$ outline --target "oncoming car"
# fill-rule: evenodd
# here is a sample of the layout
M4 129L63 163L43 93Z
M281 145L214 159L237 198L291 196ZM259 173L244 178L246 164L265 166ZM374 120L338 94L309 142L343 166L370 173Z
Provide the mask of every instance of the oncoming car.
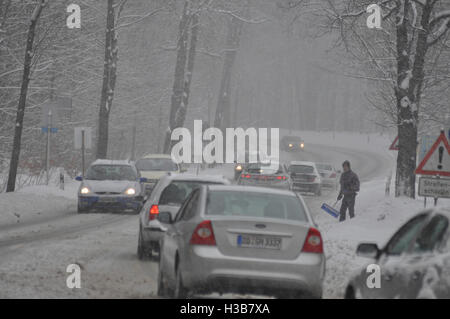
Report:
M258 187L218 186L204 186L194 191L183 204L174 220L170 213L161 213L160 219L168 223L167 230L164 234L161 248L158 283L158 295L179 298L184 298L192 294L227 293L259 294L280 297L289 297L320 298L322 294L322 284L325 272L325 261L322 238L302 198L291 191L279 190Z
M281 146L281 149L285 151L299 151L304 150L305 146L305 144L302 138L297 136L283 136L280 142Z
M225 178L221 176L198 175L180 174L174 174L170 173L162 177L156 185L149 198L144 205L141 211L139 221L139 232L137 254L139 259L143 259L151 256L152 251L159 252L159 243L165 230L165 225L158 220L158 216L160 212L167 212L171 214L173 219L184 201L190 194L193 190L201 185L210 184L222 184L227 185L231 183Z
M147 178L147 183L145 183L145 190L148 195L152 190L160 178L160 177L165 175L169 172L176 173L181 173L186 170L179 164L175 163L172 159L170 155L164 154L148 154L136 161L136 166L140 173L143 177Z
M128 161L106 160L96 160L88 168L84 178L78 176L76 179L81 182L78 192L78 213L84 213L93 210L124 211L130 211L138 213L143 204L144 196L142 182L145 182L145 178L141 178L134 164Z

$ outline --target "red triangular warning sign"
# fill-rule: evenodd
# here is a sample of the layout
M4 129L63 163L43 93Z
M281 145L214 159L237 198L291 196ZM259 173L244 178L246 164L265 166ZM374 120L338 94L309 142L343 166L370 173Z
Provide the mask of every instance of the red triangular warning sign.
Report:
M450 146L443 131L441 134L425 156L422 161L415 170L415 174L427 175L431 175L450 176Z
M399 140L398 136L397 136L392 143L389 148L389 150L397 150L398 152L399 148L398 143L398 138Z

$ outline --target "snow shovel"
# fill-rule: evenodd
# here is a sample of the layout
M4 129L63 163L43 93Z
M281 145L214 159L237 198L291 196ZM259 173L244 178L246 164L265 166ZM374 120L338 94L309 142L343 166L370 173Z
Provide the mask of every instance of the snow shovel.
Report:
M335 202L333 206L331 206L325 203L321 206L322 210L323 210L332 216L336 218L338 218L340 213L339 211L335 209L336 204L340 201L339 200Z

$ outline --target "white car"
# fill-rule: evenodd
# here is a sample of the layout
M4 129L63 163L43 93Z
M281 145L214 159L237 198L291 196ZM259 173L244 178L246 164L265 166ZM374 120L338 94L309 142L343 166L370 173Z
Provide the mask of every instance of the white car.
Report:
M313 193L318 196L320 196L322 191L322 180L319 172L314 162L298 161L292 161L289 165L288 169L292 182L292 190L296 191L309 193Z
M179 164L175 163L172 159L170 155L166 154L149 154L144 156L136 161L136 166L140 173L143 177L147 178L147 182L145 184L145 190L147 194L150 194L153 188L162 176L166 175L168 172L177 173L182 173L186 170Z
M337 189L339 185L339 175L341 172L335 169L335 168L332 164L326 163L316 163L316 166L321 177L323 186L332 187L333 189Z

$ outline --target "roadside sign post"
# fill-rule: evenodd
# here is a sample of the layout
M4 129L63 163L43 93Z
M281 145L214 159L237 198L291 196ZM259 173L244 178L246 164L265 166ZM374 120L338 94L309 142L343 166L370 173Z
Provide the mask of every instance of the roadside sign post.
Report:
M50 167L51 145L51 134L59 132L57 126L59 122L58 109L58 105L55 100L51 100L42 106L41 115L41 131L46 134L45 164L46 178L46 185L49 185L50 181Z
M60 187L61 190L64 190L64 170L61 170L60 173L59 177Z
M83 129L81 132L81 139L82 147L81 145L82 155L82 176L84 179L85 171L85 132Z
M434 198L434 206L437 205L438 198L450 198L450 178L444 178L446 177L450 177L450 145L443 129L436 140L417 167L414 174L423 175L429 175L434 177L420 177L419 182L419 196L424 196L424 205L426 208L426 200L428 196Z
M49 109L48 116L47 136L47 142L46 168L46 185L49 185L49 179L50 161L50 157L51 137L50 137L52 126L52 111L53 110Z
M75 149L80 149L81 151L81 167L82 176L84 179L85 171L85 157L86 149L90 149L92 144L91 129L90 127L76 127L75 130L75 140L74 138Z

